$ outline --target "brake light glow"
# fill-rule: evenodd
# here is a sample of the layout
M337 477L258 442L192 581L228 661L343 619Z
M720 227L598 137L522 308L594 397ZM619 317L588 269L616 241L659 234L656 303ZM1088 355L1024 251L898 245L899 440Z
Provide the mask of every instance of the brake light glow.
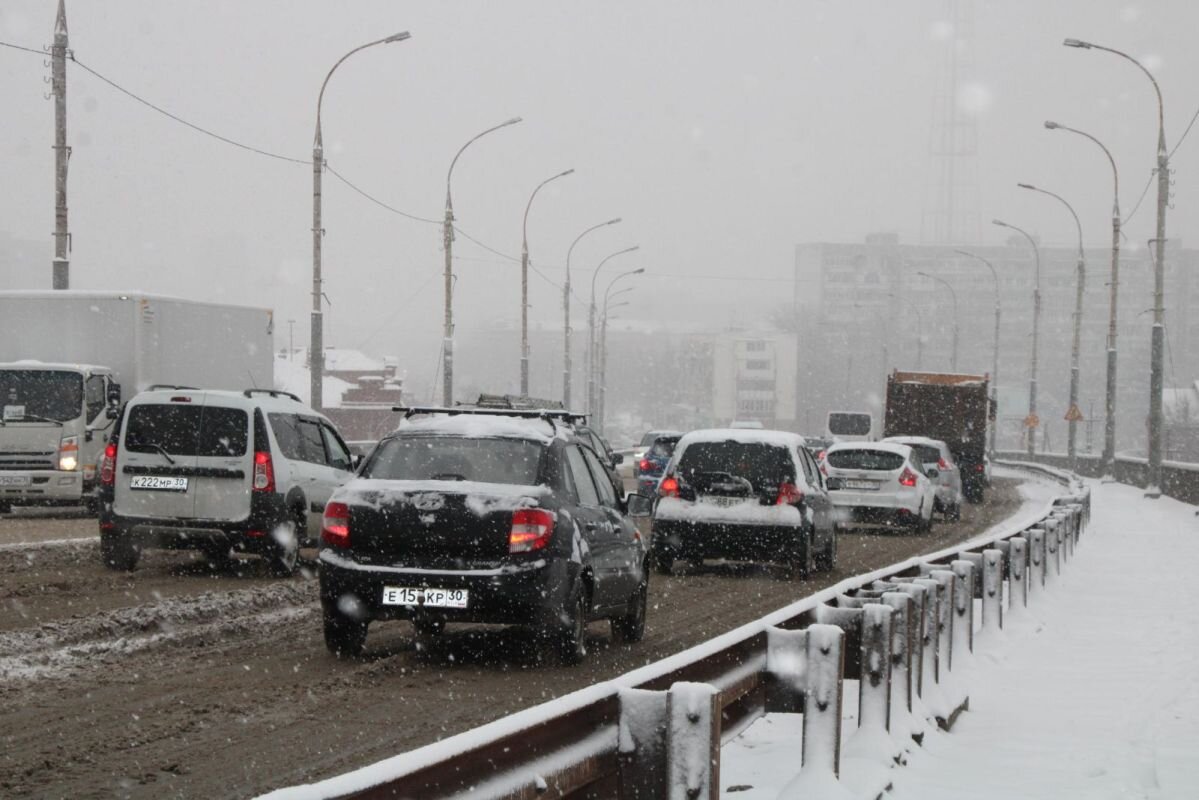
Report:
M275 488L272 459L270 453L265 451L257 451L254 455L253 492L273 492Z
M639 470L644 473L649 471L653 469L653 464L648 458L643 458L639 463Z
M985 465L982 463L980 463L975 466L975 471L980 473L985 471Z
M329 545L340 548L348 548L350 544L350 522L348 506L344 503L338 502L331 502L326 505L323 517L321 535L322 541Z
M778 492L775 502L775 506L788 505L797 505L803 502L804 498L804 494L796 484L786 481L781 483Z
M544 548L550 541L554 529L555 515L543 509L526 509L514 510L509 539L509 553L530 552Z
M917 480L916 474L906 467L905 467L899 478L900 485L907 487L912 487L916 486Z
M944 471L949 469L949 464L944 457L938 459L937 465L938 469Z
M100 480L103 485L113 486L115 483L117 447L115 443L109 443L105 448L101 462L100 473Z
M825 458L827 450L822 449L817 452L815 457L818 462L823 462Z
M679 497L679 484L676 478L672 476L668 476L661 481L658 488L658 493L660 497Z

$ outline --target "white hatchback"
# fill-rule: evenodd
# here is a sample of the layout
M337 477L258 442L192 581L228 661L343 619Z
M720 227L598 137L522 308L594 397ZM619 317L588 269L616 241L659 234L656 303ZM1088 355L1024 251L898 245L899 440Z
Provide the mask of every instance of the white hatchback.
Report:
M949 520L960 520L962 503L964 499L960 470L945 442L927 437L911 436L885 437L884 442L908 445L913 448L936 485L936 510L944 514Z
M822 467L827 477L826 483L833 505L842 511L841 523L862 522L906 525L924 531L930 529L936 497L935 486L916 452L908 445L888 443L839 443L831 446L826 452Z

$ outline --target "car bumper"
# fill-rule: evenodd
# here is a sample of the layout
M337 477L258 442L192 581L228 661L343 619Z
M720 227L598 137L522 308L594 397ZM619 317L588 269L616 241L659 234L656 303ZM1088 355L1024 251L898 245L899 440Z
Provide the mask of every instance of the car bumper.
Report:
M370 620L421 618L466 623L553 625L559 622L578 567L561 560L549 561L542 559L490 569L433 569L362 564L346 553L323 547L318 555L321 606ZM383 604L383 590L387 587L464 589L469 592L468 607L459 609Z
M834 507L853 509L874 509L882 511L904 512L916 514L921 507L921 496L914 492L888 493L837 490L828 492Z
M275 544L272 532L285 516L285 504L281 495L265 494L254 497L249 516L239 520L224 520L189 518L149 518L125 516L112 512L110 503L106 503L100 515L100 528L127 536L143 549L206 549L211 547L224 546L247 553L263 553Z
M83 471L66 472L62 471L4 471L0 473L0 501L24 505L79 505L92 489L91 481L86 481Z
M652 524L651 547L658 552L668 550L681 558L721 558L770 561L785 561L790 559L800 541L802 528L797 526L779 525L758 525L730 522L708 522L655 519Z

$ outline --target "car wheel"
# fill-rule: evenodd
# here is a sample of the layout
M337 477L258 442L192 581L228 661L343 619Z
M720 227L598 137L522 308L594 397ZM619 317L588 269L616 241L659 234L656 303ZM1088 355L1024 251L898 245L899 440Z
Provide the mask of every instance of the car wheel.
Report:
M228 543L209 544L203 547L202 551L209 564L210 568L219 572L232 571L235 560L231 547Z
M614 638L627 643L639 642L644 637L646 621L648 598L648 578L643 578L629 603L628 614L612 620L612 629Z
M815 558L815 565L818 570L825 571L832 571L836 568L837 550L837 532L835 527L830 532L830 540L829 545Z
M586 592L581 586L568 607L566 620L554 633L554 643L558 656L562 663L569 665L576 665L582 662L587 655L586 638L588 607Z
M921 516L918 523L918 530L922 533L927 533L931 531L933 526L933 511L930 509L927 517Z
M298 563L300 546L298 535L300 527L295 519L290 519L277 526L270 534L272 540L269 544L267 559L270 570L276 577L287 577L293 575Z
M658 574L665 575L671 575L673 570L673 564L675 559L673 551L668 548L657 548L651 554L651 559L653 568Z
M801 579L807 579L813 574L813 557L812 536L810 531L805 530L801 532L799 541L793 545L793 551L788 563L792 576Z
M368 630L368 622L350 619L336 611L326 611L324 615L324 638L327 650L339 658L353 658L360 655L364 646Z
M11 503L5 502L0 502L0 515L4 515L8 514L12 511L12 507Z
M114 530L101 530L101 553L104 564L109 568L116 571L132 571L136 566L140 557L140 547L134 542L129 534Z
M961 506L960 502L951 507L946 517L951 521L961 521Z
M84 503L85 512L89 515L99 515L102 509L103 505L101 501L98 497L92 495L85 498ZM3 513L4 509L0 507L0 513Z

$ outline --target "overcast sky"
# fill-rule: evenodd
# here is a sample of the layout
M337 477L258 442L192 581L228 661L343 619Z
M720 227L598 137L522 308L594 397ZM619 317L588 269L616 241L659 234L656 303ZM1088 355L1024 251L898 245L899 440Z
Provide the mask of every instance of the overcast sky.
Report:
M929 170L933 99L947 36L945 0L741 2L319 2L315 0L67 0L70 43L79 61L175 114L230 138L303 160L310 157L317 91L330 65L356 45L405 29L413 38L356 54L339 69L327 90L322 118L329 166L390 205L423 217L440 217L448 161L471 135L517 114L526 121L473 144L456 167L452 189L460 227L502 253L518 256L524 206L535 184L568 167L577 171L539 194L528 222L531 258L554 283L562 280L566 247L583 228L617 215L625 222L592 234L575 250L576 286L584 296L592 267L606 254L638 242L640 252L611 262L604 274L645 266L628 316L716 324L748 321L789 297L794 244L811 240L856 241L873 231L895 231L907 242L918 241ZM306 340L311 278L311 169L242 151L197 133L136 103L72 64L68 74L73 287L135 289L270 306ZM979 0L962 101L978 119L981 219L1001 217L1061 244L1074 235L1063 210L1014 186L1022 180L1059 192L1077 206L1090 244L1109 238L1110 174L1100 153L1078 137L1041 128L1046 117L1087 130L1111 146L1122 171L1124 208L1130 211L1154 166L1156 106L1150 85L1135 67L1107 54L1064 48L1064 36L1098 41L1146 60L1162 83L1171 147L1199 105L1199 3L1189 0L1132 3L1101 0ZM325 199L325 263L332 344L407 355L438 346L442 311L440 228L379 209L328 175ZM41 57L0 47L0 170L0 232L45 244L45 257L29 265L48 286L53 224L53 110ZM519 314L519 268L460 237L456 307L461 330ZM56 0L5 0L0 6L0 40L33 48L51 43ZM1169 238L1198 243L1192 166L1199 157L1199 133L1178 151ZM560 291L536 275L531 277L532 323L560 328ZM1127 230L1133 245L1152 236L1152 193ZM1000 243L1003 233L984 224L983 241Z

